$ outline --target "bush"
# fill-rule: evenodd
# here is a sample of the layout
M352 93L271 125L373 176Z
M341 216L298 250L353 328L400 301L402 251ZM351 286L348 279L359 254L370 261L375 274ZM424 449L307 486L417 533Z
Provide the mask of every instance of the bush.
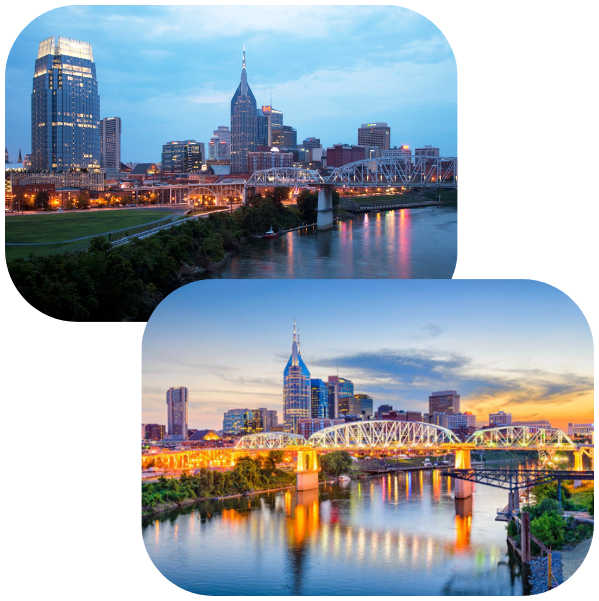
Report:
M352 466L353 462L351 455L346 451L335 451L321 456L320 461L322 469L327 475L336 477L349 472Z
M535 519L531 520L531 532L540 542L553 549L560 549L563 545L565 541L565 532L566 524L563 518L559 514L553 513L546 513Z

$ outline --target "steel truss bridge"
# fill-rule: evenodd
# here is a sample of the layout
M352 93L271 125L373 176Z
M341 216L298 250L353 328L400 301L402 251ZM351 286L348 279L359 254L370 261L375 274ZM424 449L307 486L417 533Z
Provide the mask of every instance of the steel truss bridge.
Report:
M249 454L265 454L271 450L283 450L289 461L300 449L313 449L321 453L335 450L389 452L411 451L444 452L468 453L474 450L487 450L536 451L540 454L551 455L559 451L574 452L576 474L584 474L582 457L585 453L593 462L594 458L594 447L579 447L560 429L523 426L505 426L476 431L463 443L453 432L440 426L419 422L406 422L390 420L375 420L362 422L352 422L329 427L316 432L307 441L303 436L280 432L273 432L244 435L234 447L204 448L170 451L142 456L142 466L146 469L150 464L160 469L180 469L198 467L232 467L238 457Z
M235 448L257 449L283 448L300 444L319 449L428 449L453 450L457 448L476 450L530 450L551 452L560 451L581 451L589 454L589 447L580 448L560 429L523 426L504 426L476 431L464 443L450 430L437 425L420 422L409 422L390 420L373 420L353 422L328 427L316 432L307 440L298 435L275 432L252 434L244 436Z
M298 168L274 168L254 172L246 183L246 187L295 187L299 188L328 186L332 187L385 188L425 188L430 187L457 188L457 157L417 157L385 157L358 161L336 168L327 178L323 178L318 171Z

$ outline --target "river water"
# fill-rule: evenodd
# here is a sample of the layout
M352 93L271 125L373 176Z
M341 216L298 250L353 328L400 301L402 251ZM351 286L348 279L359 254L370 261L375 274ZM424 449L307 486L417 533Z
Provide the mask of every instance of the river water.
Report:
M452 278L457 258L457 208L453 206L434 206L360 215L339 221L331 231L319 232L312 228L291 232L273 240L254 239L228 262L222 269L208 277L225 278L411 278Z
M200 503L144 521L143 536L149 556L164 576L183 589L200 594L223 595L522 595L524 591L519 565L507 555L505 523L494 521L497 509L506 505L507 491L477 484L471 501L454 502L452 480L436 471L395 474L343 484L329 484L316 491L284 491L245 498Z

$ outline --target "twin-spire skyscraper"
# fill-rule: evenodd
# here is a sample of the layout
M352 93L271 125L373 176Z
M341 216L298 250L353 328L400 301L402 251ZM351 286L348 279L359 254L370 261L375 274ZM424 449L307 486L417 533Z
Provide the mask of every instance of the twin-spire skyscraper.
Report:
M292 349L290 357L284 371L284 386L283 395L284 417L285 424L289 431L296 433L298 429L298 419L311 418L311 386L310 373L301 356L299 333L296 329L295 319L294 321Z
M235 173L245 173L248 169L248 153L255 151L257 136L257 102L247 81L245 50L244 45L242 65L241 81L231 101L231 170Z

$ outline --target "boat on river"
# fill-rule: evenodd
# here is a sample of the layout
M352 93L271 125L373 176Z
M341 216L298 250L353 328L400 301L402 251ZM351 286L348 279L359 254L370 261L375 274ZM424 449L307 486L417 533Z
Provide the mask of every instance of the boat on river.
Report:
M270 230L263 234L262 238L265 239L271 239L279 237L279 233L278 232L274 232L272 226L271 226Z

